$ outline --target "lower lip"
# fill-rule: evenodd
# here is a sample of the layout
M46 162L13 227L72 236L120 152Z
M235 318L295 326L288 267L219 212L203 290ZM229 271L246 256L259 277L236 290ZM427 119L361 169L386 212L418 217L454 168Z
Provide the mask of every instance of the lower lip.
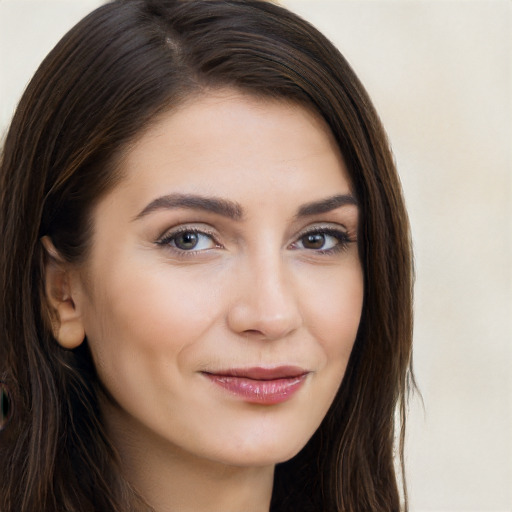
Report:
M241 377L210 374L205 373L206 377L219 386L233 394L238 396L248 403L267 405L279 404L288 400L302 387L307 376L307 374L294 377L269 380L258 380Z

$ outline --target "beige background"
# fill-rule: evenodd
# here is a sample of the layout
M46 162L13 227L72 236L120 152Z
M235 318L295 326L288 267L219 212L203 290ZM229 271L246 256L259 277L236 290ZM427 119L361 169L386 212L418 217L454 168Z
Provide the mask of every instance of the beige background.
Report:
M412 223L417 267L416 305L415 370L425 403L424 412L418 399L412 401L407 456L411 511L512 511L512 280L511 276L512 206L512 2L508 0L291 0L282 2L314 23L336 43L361 77L374 100L389 134L403 183ZM101 2L93 0L0 0L0 129L3 133L22 89L47 51L76 20Z

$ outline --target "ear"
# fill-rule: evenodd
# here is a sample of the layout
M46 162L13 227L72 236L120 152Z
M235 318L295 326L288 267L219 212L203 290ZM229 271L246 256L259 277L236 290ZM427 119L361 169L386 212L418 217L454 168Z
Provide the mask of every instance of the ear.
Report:
M74 296L73 289L74 280L76 276L71 267L59 254L49 237L46 236L40 239L46 253L44 274L46 299L51 313L51 322L54 337L61 346L68 349L78 348L85 338L85 331L80 310L77 306Z

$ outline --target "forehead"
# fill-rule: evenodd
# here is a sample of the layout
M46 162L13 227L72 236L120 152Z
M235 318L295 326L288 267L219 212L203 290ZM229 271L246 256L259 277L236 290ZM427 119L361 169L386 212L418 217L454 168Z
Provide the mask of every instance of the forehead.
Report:
M211 194L216 193L236 197L246 192L250 194L262 188L284 186L289 195L296 188L310 187L320 195L332 195L332 188L348 193L351 187L341 153L328 126L320 116L305 107L292 102L259 98L232 90L220 90L189 99L178 108L163 114L146 130L124 155L119 165L124 177L121 188L135 187L138 197L144 196L148 199L157 194L174 191Z

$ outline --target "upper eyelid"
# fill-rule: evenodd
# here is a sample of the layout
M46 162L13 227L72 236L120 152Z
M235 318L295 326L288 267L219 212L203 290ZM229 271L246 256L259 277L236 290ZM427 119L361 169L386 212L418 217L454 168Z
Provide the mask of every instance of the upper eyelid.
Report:
M216 230L213 228L203 224L198 225L190 224L182 224L166 229L157 237L157 240L165 239L184 232L194 232L204 234L210 236L215 239L216 235Z
M165 236L167 234L177 233L189 231L198 232L206 234L214 235L217 231L214 227L201 223L196 224L192 223L183 223L166 229L163 231L161 236ZM320 222L311 224L299 230L298 231L296 236L300 236L300 233L306 233L311 231L326 230L336 230L348 232L349 231L348 227L343 224L332 222Z
M321 223L316 223L308 226L299 231L299 233L309 232L311 231L334 230L348 232L349 230L345 225L337 223L332 223L328 222L324 223L320 222Z
M351 237L352 232L357 232L357 230L351 230L346 226L342 224L329 222L323 223L319 222L308 226L299 231L297 235L294 237L299 238L309 233L324 232L339 232Z

